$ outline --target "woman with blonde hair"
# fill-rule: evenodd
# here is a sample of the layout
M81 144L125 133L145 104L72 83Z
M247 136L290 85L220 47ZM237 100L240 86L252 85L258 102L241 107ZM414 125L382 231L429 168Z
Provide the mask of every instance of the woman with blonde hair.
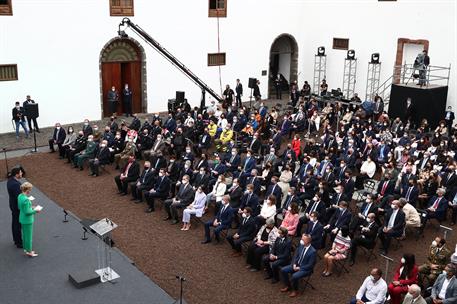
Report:
M33 186L30 182L26 182L20 186L22 193L18 197L18 207L20 211L19 217L19 221L22 227L22 233L23 247L25 252L27 256L32 257L38 256L38 254L33 251L32 248L33 230L34 214L40 211L32 207L32 204L29 198Z

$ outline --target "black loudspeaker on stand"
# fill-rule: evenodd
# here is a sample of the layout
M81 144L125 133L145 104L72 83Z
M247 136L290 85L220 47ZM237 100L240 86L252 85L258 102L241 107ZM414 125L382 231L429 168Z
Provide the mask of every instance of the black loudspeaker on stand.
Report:
M257 81L257 79L255 78L249 78L248 85L249 88L253 89Z
M29 121L30 121L39 117L39 110L38 103L30 103L26 105L24 109L25 111L25 115ZM36 136L36 132L35 123L34 126L33 134L34 142L34 150L30 151L33 153L36 153L37 151ZM30 125L29 128L31 127Z

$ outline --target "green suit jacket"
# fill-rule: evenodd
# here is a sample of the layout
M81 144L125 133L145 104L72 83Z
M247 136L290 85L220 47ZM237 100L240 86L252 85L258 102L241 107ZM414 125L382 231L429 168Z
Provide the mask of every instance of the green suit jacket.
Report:
M18 197L18 207L20 211L19 218L19 222L22 224L33 224L34 222L34 215L36 211L32 209L32 204L28 197L23 193L21 193Z

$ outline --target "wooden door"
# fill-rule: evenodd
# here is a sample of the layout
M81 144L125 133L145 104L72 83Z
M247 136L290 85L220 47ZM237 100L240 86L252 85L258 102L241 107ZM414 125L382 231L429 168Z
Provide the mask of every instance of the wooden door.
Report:
M122 95L121 68L121 64L116 62L109 62L107 63L102 63L102 79L103 101L103 117L108 117L113 114L110 109L107 99L107 94L113 85L121 96ZM122 113L122 106L120 101L117 106L117 113Z
M127 83L132 91L132 113L139 113L143 112L142 106L141 77L141 62L123 62L121 65L121 71L122 89L126 83Z

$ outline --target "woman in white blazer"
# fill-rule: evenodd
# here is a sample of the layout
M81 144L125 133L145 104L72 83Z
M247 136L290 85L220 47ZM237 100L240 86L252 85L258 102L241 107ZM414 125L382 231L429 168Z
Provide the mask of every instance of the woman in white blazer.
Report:
M182 220L183 222L183 226L181 229L182 231L186 231L190 229L191 225L190 223L191 215L196 215L196 217L201 217L204 213L205 208L206 196L204 192L203 191L202 186L200 186L195 193L195 197L193 202L185 209L183 211L183 216Z
M226 191L225 177L222 175L218 177L218 179L214 185L213 188L212 192L208 193L206 197L206 204L207 206L210 202L211 201L215 199L216 203L221 201Z

